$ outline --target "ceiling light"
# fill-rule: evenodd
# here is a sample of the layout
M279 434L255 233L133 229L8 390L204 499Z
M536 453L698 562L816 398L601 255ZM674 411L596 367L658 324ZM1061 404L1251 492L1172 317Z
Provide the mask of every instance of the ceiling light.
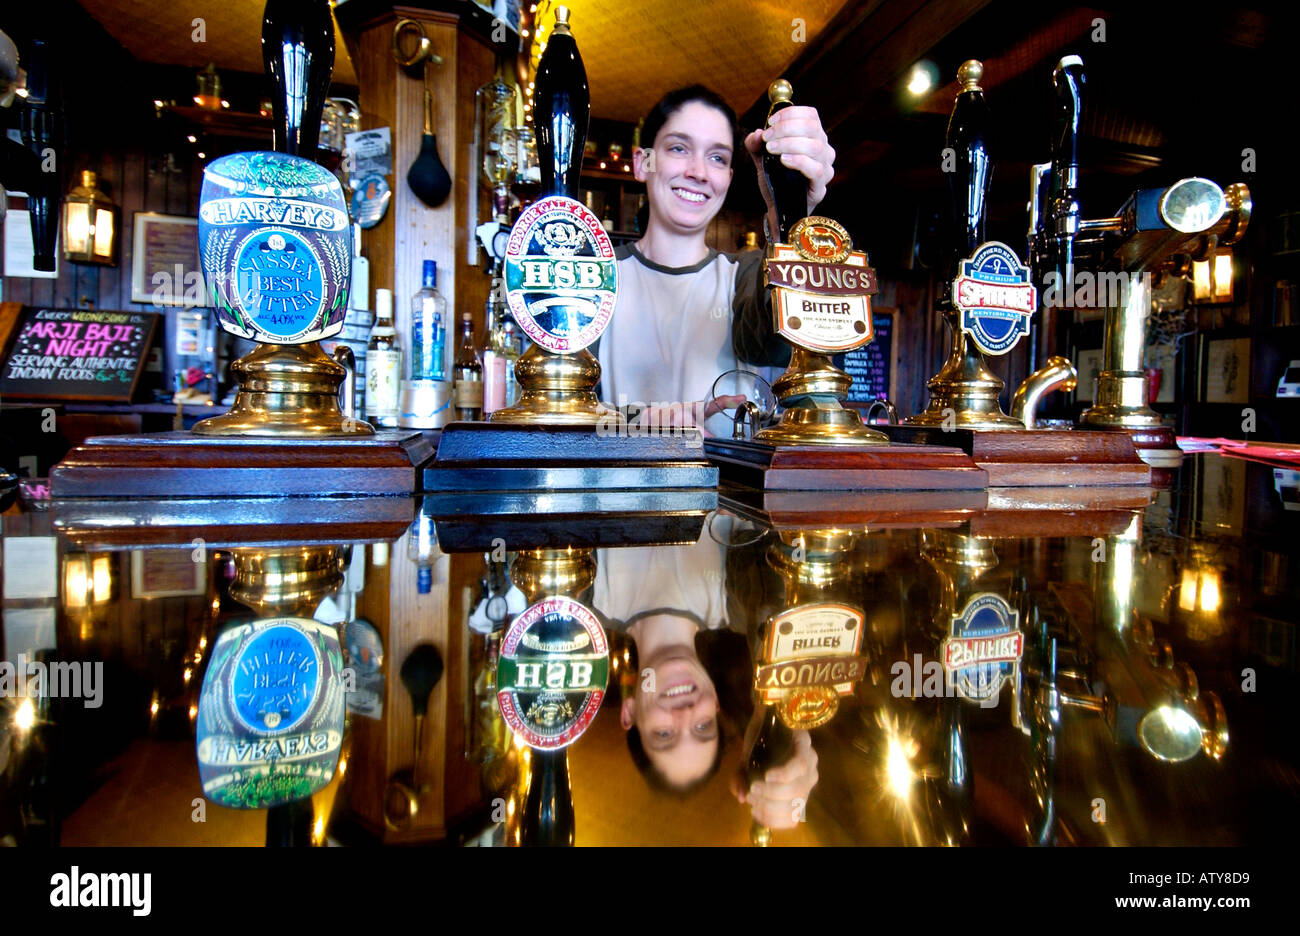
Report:
M907 87L909 92L916 96L924 95L934 87L937 70L931 63L922 61L916 64L911 71Z

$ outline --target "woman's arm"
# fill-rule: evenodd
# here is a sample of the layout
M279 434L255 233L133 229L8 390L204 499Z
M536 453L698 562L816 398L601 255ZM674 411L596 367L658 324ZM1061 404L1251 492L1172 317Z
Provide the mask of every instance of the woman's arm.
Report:
M776 335L772 316L766 300L762 277L763 250L750 250L739 255L732 309L732 336L733 350L738 360L758 366L787 366L790 356L790 346Z

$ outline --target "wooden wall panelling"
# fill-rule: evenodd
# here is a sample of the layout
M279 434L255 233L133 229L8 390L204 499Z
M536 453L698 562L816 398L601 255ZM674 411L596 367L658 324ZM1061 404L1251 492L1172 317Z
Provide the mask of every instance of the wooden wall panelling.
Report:
M449 558L436 553L431 592L421 595L418 591L416 564L408 558L409 531L389 547L388 563L382 567L373 564L374 545L366 546L371 558L365 588L358 597L357 615L373 623L384 642L385 695L382 721L352 715L348 802L350 810L370 832L388 841L406 842L441 839L445 833L444 806L446 763L451 756L463 759L463 749L449 746L447 726L452 697L451 677L459 647L453 640L449 629L448 596ZM386 830L383 819L383 795L389 776L413 766L415 721L410 697L400 678L400 668L412 649L419 643L432 643L444 658L444 675L431 694L423 731L421 780L429 785L429 792L421 799L421 809L410 828L400 832Z
M398 178L395 194L394 218L396 233L394 264L395 315L404 346L410 333L410 297L420 288L423 261L430 258L438 264L438 289L449 301L449 313L453 312L457 284L454 261L455 199L451 196L438 208L429 208L411 192L405 181L406 172L419 154L423 135L424 83L398 70L396 80L396 117L394 125L395 172ZM454 100L457 67L455 17L431 17L423 22L435 52L443 58L443 64L429 68L428 81L432 89L435 129L440 160L453 180L460 179L455 161ZM454 325L447 322L448 342L452 341Z
M362 114L362 129L373 129L392 125L394 120L397 69L390 52L393 19L385 18L364 28L358 40L357 64L360 90L358 101ZM362 253L368 258L370 266L370 309L374 309L374 291L379 288L394 289L393 267L397 206L397 200L404 181L403 172L399 170L394 156L394 174L387 179L393 190L388 211L377 225L362 232Z
M119 301L122 308L132 308L132 265L134 254L134 214L145 209L145 196L148 180L148 154L142 150L129 151L124 169L123 190L123 213L124 231L131 231L131 235L124 238L119 280Z
M457 288L454 306L457 333L462 313L469 312L474 323L479 348L485 344L485 304L490 293L491 277L481 267L467 262L472 230L482 220L490 220L490 196L481 188L479 168L471 157L475 134L475 97L477 89L495 74L496 50L475 32L463 31L458 35L455 101L455 149L457 172L452 172L453 184L452 198L455 202L454 253ZM470 218L471 193L477 191L477 218ZM485 261L486 255L480 250L477 255Z
M371 287L393 289L396 326L403 339L409 334L410 297L420 286L423 259L434 259L438 265L438 288L449 301L451 337L462 312L471 312L481 336L483 309L490 285L488 277L465 261L469 226L469 185L478 183L469 159L474 129L474 92L494 73L495 59L492 48L476 35L458 30L458 16L398 7L393 13L364 26L358 44L358 69L363 128L391 127L394 156L393 193L388 213L379 225L363 233L363 251L371 262ZM453 181L452 193L444 204L431 210L410 192L404 176L419 153L423 128L423 83L398 67L391 55L392 30L398 17L408 17L421 22L436 54L443 58L443 64L431 67L429 78L434 98L435 129L439 156Z
M470 719L478 717L473 708L473 672L468 664L470 641L483 641L482 635L470 632L468 625L484 564L481 554L451 554L450 559L447 630L445 652L447 695L444 768L445 774L445 819L448 826L470 814L481 805L484 798L481 767L477 762L471 763L465 755L467 737L472 729Z
M120 207L121 237L117 267L74 264L59 257L59 272L56 280L13 277L4 278L4 301L69 308L84 308L86 298L102 309L137 311L159 311L151 305L131 302L131 272L135 213L148 211L196 217L203 165L194 154L184 150L174 152L174 171L168 171L170 149L164 144L157 149L130 148L106 141L103 149L92 154L71 152L66 158L70 171L65 174L65 192L76 182L82 169L91 169L99 174L102 188Z
M437 209L429 209L412 193L404 180L408 169L419 153L423 127L423 83L396 66L391 53L392 32L397 16L393 14L368 25L361 39L362 59L358 66L364 127L391 127L394 172L389 210L381 224L369 231L365 244L371 263L372 287L393 289L396 328L404 346L409 342L410 297L419 287L423 259L435 259L439 268L438 289L446 296L455 296L454 239L454 196ZM424 11L399 11L422 24L436 54L443 58L443 65L432 66L429 79L434 95L435 127L440 158L452 179L457 180L453 106L457 66L455 16Z
M444 834L445 765L449 756L464 756L448 750L446 740L449 697L447 670L452 664L448 643L449 557L436 552L430 593L418 594L416 565L406 557L411 534L409 530L392 548L390 561L389 604L389 625L386 659L392 662L387 668L386 737L389 773L413 764L415 720L410 697L400 679L400 667L416 644L432 643L444 659L444 675L431 694L423 727L421 781L430 787L410 829L385 836L390 841L440 839Z
M393 550L390 544L384 544L389 550L389 562L379 565L374 562L375 544L366 544L367 558L365 587L357 596L357 616L370 622L375 628L383 643L386 686L383 702L382 720L352 714L348 716L350 724L350 751L346 776L348 805L351 812L371 834L378 836L384 833L382 806L384 790L389 773L386 720L390 715L393 698L386 675L395 667L401 667L391 653L388 601ZM404 693L398 681L398 690Z

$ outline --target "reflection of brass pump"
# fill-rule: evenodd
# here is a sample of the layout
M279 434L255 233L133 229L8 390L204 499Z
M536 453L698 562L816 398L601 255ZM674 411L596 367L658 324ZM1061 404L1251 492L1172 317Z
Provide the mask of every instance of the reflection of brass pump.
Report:
M291 547L237 548L233 550L236 575L229 592L234 599L266 616L285 615L312 617L316 608L326 596L338 590L343 582L341 546L304 546Z
M1117 742L1137 744L1158 761L1179 762L1191 759L1200 751L1216 761L1223 756L1229 741L1224 707L1215 692L1201 692L1194 671L1184 662L1175 662L1170 644L1155 637L1150 621L1138 616L1134 603L1134 572L1141 520L1138 516L1120 535L1107 537L1107 561L1096 563L1093 597L1092 649L1078 648L1068 636L1058 651L1053 640L1050 665L1044 664L1040 671L1051 675L1052 688L1062 706L1072 706L1101 714ZM1058 666L1057 652L1066 660Z
M529 749L520 735L515 740L518 757L518 777L508 804L505 828L506 843L510 845L534 846L573 845L575 824L568 766L567 748L544 750ZM545 548L521 550L510 567L510 578L523 592L530 606L547 597L580 595L594 584L597 567L594 548Z
M1068 684L1089 680L1086 672L1062 668L1061 703L1100 713L1118 743L1135 742L1157 761L1178 762L1189 760L1202 750L1209 758L1220 760L1230 743L1225 710L1216 692L1201 692L1194 671L1184 662L1175 662L1168 641L1155 641L1149 622L1143 621L1127 641L1112 634L1100 641L1105 655L1097 659L1095 688L1071 691Z

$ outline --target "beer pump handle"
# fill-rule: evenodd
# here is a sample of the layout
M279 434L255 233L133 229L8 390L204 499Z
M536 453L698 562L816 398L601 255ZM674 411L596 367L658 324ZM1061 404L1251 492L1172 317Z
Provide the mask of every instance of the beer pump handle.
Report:
M322 112L331 79L334 60L334 25L329 0L267 0L263 18L261 43L264 66L274 85L273 101L273 143L275 151L316 161Z
M955 159L955 170L948 175L953 206L955 231L954 250L951 267L954 276L957 271L957 262L970 256L983 241L987 201L991 180L992 164L987 145L988 108L980 82L984 68L979 61L969 60L961 65L957 73L960 87L949 122L944 145L952 151Z
M807 202L808 180L802 173L783 164L780 155L767 152L765 147L763 157L763 172L774 202L779 230L770 232L772 240L785 243L794 224L807 215ZM779 111L792 106L792 86L785 79L778 79L769 86L768 95L771 103L766 124L770 125L773 115Z
M1078 199L1079 170L1078 155L1078 141L1082 104L1082 90L1085 84L1084 66L1080 56L1070 55L1061 59L1053 73L1057 107L1052 144L1052 155L1046 225L1052 265L1062 287L1074 279L1075 241L1080 229L1081 211Z
M26 60L26 96L20 104L20 136L27 153L21 161L24 170L16 179L27 190L29 218L33 241L33 265L36 270L51 272L56 268L55 252L57 244L62 186L61 156L64 122L56 79L55 53L49 43L42 39L31 40ZM59 154L54 160L45 158L51 153Z
M761 714L761 723L746 757L746 786L762 781L767 771L788 763L795 754L794 736L792 730L782 722L774 705L768 704L763 707ZM751 823L750 840L754 846L767 846L771 844L772 830L755 820Z
M583 154L590 118L590 95L585 69L569 26L569 9L560 5L556 10L556 24L539 62L535 84L532 110L537 152L541 175L541 196L559 195L577 199Z
M561 847L574 845L576 823L568 768L567 749L546 751L532 750L528 759L527 787L519 821L518 844L527 847Z

